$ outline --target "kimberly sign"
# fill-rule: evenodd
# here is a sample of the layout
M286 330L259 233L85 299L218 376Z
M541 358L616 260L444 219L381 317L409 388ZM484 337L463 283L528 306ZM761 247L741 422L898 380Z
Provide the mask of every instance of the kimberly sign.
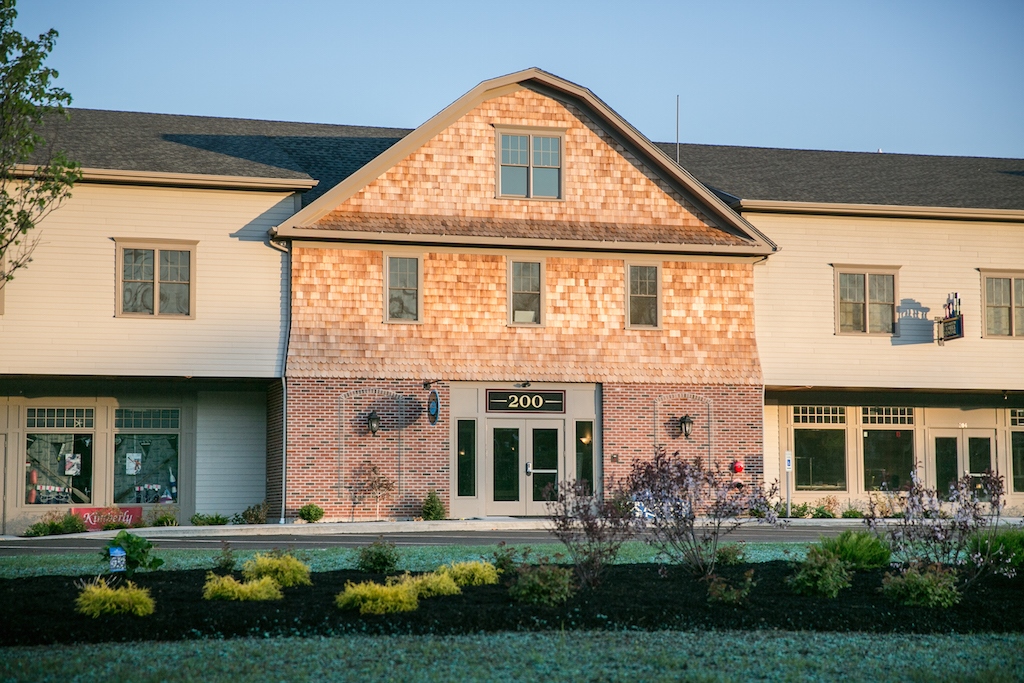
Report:
M71 513L82 518L88 530L93 531L102 530L105 524L112 522L124 523L129 526L142 521L143 513L142 507L114 507L110 508L71 508Z

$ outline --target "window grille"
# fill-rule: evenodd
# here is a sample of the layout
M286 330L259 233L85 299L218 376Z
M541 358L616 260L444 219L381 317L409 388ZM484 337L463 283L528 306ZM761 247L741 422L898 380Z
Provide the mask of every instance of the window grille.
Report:
M120 429L178 429L180 422L180 409L115 409L115 428Z
M793 422L797 424L846 424L845 407L835 406L793 406Z
M862 407L862 419L864 424L883 424L914 425L914 409L903 407L874 407Z
M26 408L26 428L94 428L94 408Z
M1010 422L1011 426L1024 426L1024 409L1010 409Z

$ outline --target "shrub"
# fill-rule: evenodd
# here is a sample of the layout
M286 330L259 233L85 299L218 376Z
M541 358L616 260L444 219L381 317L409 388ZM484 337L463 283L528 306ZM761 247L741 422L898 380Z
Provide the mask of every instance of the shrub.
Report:
M228 541L221 541L221 551L215 559L215 569L224 574L229 574L234 571L237 562L235 554Z
M623 543L634 535L637 521L627 497L619 491L600 498L592 492L590 483L584 480L562 482L557 488L547 492L556 496L554 500L549 499L548 506L551 516L552 534L565 545L581 585L592 588L597 586L605 565L614 561Z
M210 571L206 578L203 594L204 599L211 600L256 601L277 600L284 598L280 587L274 579L268 576L242 583L232 576L219 576Z
M388 613L412 611L416 610L418 606L417 591L411 583L399 583L385 586L372 582L362 582L357 584L350 582L346 582L344 591L338 594L335 601L337 606L341 609L358 609L361 614L374 614L378 615Z
M122 530L114 538L109 541L101 553L105 560L110 561L110 548L119 547L125 551L125 575L130 579L137 569L155 570L165 563L162 559L150 556L150 551L154 548L153 544L144 538Z
M370 545L360 548L357 563L357 568L362 571L383 574L395 572L400 556L395 544L386 540L381 536Z
M1008 567L1015 571L1024 567L1024 528L1017 527L1002 530L995 533L976 533L969 540L969 554L973 564L975 557L989 557L1000 564Z
M24 535L30 537L76 533L84 533L87 528L82 518L67 511L62 512L54 510L45 514L40 521L29 526Z
M243 576L250 581L265 577L270 577L282 587L289 587L301 585L312 585L309 566L289 554L271 555L256 553L254 557L244 563L242 568Z
M873 531L885 533L889 539L893 558L904 566L915 564L936 564L964 567L957 575L966 587L987 571L1007 572L1010 568L999 562L995 546L983 540L994 538L999 531L999 521L1004 502L1005 481L1002 475L989 471L978 477L966 475L952 485L948 493L941 496L936 490L925 486L915 470L911 472L911 486L906 492L887 495L880 503L874 495L869 500L868 525ZM883 508L890 508L896 521L882 524ZM980 538L978 548L985 551L971 557L971 543Z
M209 514L197 513L190 518L191 525L200 526L227 525L229 523L229 519L225 516L218 513Z
M837 557L826 552L819 546L810 546L806 559L799 565L795 574L787 579L794 591L801 594L821 596L834 599L842 589L847 588L851 585L851 572L847 563Z
M891 553L889 545L876 534L866 531L845 530L838 537L830 538L821 537L819 544L823 551L836 557L849 565L852 570L864 570L880 568L889 564Z
M811 515L811 507L809 503L802 503L798 504L790 504L788 517L798 519L809 518ZM781 512L780 510L780 515L784 513L785 508L784 505Z
M566 567L549 564L542 558L541 563L536 565L520 565L517 571L515 581L509 589L510 596L516 601L534 604L552 606L566 602L575 593L575 587L573 579L574 571Z
M777 524L778 514L768 503L768 498L775 495L775 487L767 493L758 486L735 486L732 473L709 469L700 459L686 460L678 454L669 457L659 445L652 460L635 461L627 480L626 489L633 500L647 512L638 519L646 531L647 541L671 561L686 566L698 575L709 576L714 573L720 539L743 524L740 517L749 514L756 516L758 523ZM697 525L699 514L702 523Z
M428 493L423 503L421 513L424 520L445 520L447 515L444 504L436 490L431 489Z
M454 595L461 594L461 589L449 574L438 572L434 572L413 576L407 572L400 576L390 577L385 581L387 586L403 584L409 584L416 593L417 598L426 598L443 595Z
M865 513L849 501L840 514L842 518L863 518Z
M147 522L150 526L158 526L162 527L171 526L178 526L178 510L177 506L171 505L158 505L151 508L146 516Z
M526 546L522 549L512 546L508 546L505 541L501 541L492 555L493 560L493 564L498 574L505 577L507 583L511 583L514 579L515 572L518 565L525 562L532 551L530 547Z
M324 512L322 508L315 504L311 503L300 508L298 513L299 518L309 523L314 523L323 518Z
M437 571L450 575L455 583L459 586L468 586L493 585L498 583L498 569L492 564L487 562L475 561L469 562L454 563L440 567Z
M130 525L121 511L116 505L99 510L96 514L96 523L104 530L128 529Z
M124 586L113 588L108 585L105 579L98 577L94 580L81 585L82 590L76 600L76 611L91 617L96 618L103 614L128 614L138 616L146 616L152 614L155 609L155 603L151 597L148 589L140 588L130 581Z
M811 514L812 518L834 518L838 516L840 509L840 504L838 498L833 495L829 495L815 501L811 506Z
M831 510L824 506L820 505L811 508L811 517L817 519L829 519L837 517Z
M957 572L953 569L946 569L936 563L922 566L916 562L908 567L899 574L887 574L883 579L883 593L890 599L903 605L936 608L948 608L960 601L961 595L957 588Z
M729 544L720 546L717 551L716 562L723 566L734 566L742 563L744 559L744 546L742 542L738 544Z
M264 502L248 507L242 513L233 515L231 521L232 524L265 524L267 520L268 510L268 506L265 500Z
M745 603L752 589L756 584L753 578L755 570L749 569L744 573L743 578L738 585L734 585L722 576L712 576L708 586L708 602L735 605L739 605Z

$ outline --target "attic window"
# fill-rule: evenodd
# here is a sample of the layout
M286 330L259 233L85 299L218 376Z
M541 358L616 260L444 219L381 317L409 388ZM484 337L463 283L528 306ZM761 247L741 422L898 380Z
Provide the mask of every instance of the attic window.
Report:
M511 197L549 199L561 199L561 160L562 134L517 132L499 132L499 171L498 175L499 197Z

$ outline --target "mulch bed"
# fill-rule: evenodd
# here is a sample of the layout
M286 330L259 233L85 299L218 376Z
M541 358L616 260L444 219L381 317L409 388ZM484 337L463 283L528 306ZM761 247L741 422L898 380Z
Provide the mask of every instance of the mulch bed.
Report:
M795 595L784 581L793 571L788 562L774 562L719 569L722 575L735 579L752 566L757 583L745 607L708 604L706 585L677 567L669 567L663 577L657 564L609 566L599 589L580 592L564 605L554 608L513 603L504 586L465 587L462 595L424 599L416 612L369 617L336 608L334 598L348 581L383 580L382 576L353 571L313 573L314 586L284 589L284 600L267 602L206 601L201 598L206 571L160 571L136 574L135 583L151 590L157 612L148 617L106 616L94 619L75 613L76 578L55 576L0 580L0 646L84 642L175 640L210 637L312 635L351 633L388 634L461 634L481 632L565 629L628 629L657 630L762 629L915 633L1024 632L1024 578L986 577L970 587L959 604L949 609L908 608L893 604L879 592L884 570L857 573L852 587L833 600Z

